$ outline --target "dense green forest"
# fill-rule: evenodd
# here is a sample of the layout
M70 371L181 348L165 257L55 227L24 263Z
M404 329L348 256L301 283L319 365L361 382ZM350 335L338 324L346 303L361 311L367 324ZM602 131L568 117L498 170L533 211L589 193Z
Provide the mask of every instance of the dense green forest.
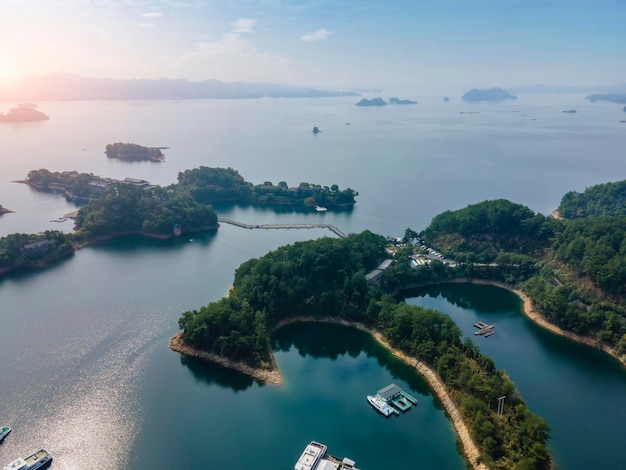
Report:
M140 160L163 161L164 157L160 147L147 147L131 143L123 143L119 142L117 143L106 145L105 152L108 158L116 158L130 160Z
M574 191L569 192L564 195L557 210L561 216L567 219L581 218L591 216L619 216L626 215L626 180L621 181L592 186L581 193Z
M119 233L140 232L150 235L171 235L173 224L180 224L183 231L193 231L209 228L217 228L217 216L210 206L199 204L192 199L185 191L159 187L151 189L144 189L128 184L120 184L115 186L100 198L91 200L88 204L80 209L76 218L76 238L89 239L94 237Z
M454 270L440 267L438 275L435 267L400 273L400 277L426 278L430 275L444 277L458 274L504 281L514 285L525 291L548 320L566 330L594 338L598 344L606 344L614 348L617 355L626 355L626 216L589 217L575 220L558 220L534 213L529 209L508 201L498 200L479 203L454 212L449 211L434 218L432 223L421 235L427 242L463 264Z
M304 182L300 183L299 186L290 188L286 182L282 181L275 185L269 181L256 185L246 181L237 171L231 168L212 168L204 166L178 173L178 184L188 188L192 196L198 201L211 203L225 201L276 204L335 207L350 206L354 204L357 193L350 188L341 191L335 183L331 187Z
M22 234L14 233L0 238L0 271L23 266L31 266L47 262L72 253L72 237L65 234L59 231L46 231L39 234Z
M159 188L145 189L129 184L115 184L98 199L92 199L78 211L75 223L75 231L69 234L55 231L47 231L40 235L12 234L0 238L0 270L4 270L41 265L73 251L73 245L88 242L98 237L130 233L140 233L150 236L171 236L173 224L180 224L182 232L192 232L200 230L218 228L217 215L210 206L196 203L185 191L171 188ZM45 240L49 241L29 250L29 245Z
M366 285L365 275L387 256L385 239L366 231L343 239L325 238L284 246L258 259L252 259L242 264L235 273L234 287L229 296L196 310L183 313L179 321L185 341L198 348L258 365L267 365L270 357L269 334L281 320L296 316L336 317L361 322L383 332L393 346L431 365L439 374L458 403L476 441L483 450L485 463L494 468L544 469L549 467L550 458L546 447L548 427L545 421L530 412L506 375L497 369L491 359L482 355L470 340L461 341L461 332L449 317L435 311L407 305L386 294L382 288ZM508 396L513 404L499 420L490 403L495 403L495 396Z
M201 166L197 168L178 173L177 183L166 187L189 193L195 201L205 204L220 202L242 202L256 204L292 205L313 207L317 205L329 208L350 207L355 204L355 196L359 194L350 188L341 191L335 183L329 187L305 182L301 182L297 187L290 187L282 180L275 185L269 181L256 185L247 181L233 168L214 168ZM119 181L74 171L52 172L46 169L29 171L27 182L37 189L53 191L64 191L67 197L71 199L79 198L92 199L100 197L111 184L130 183L126 181Z

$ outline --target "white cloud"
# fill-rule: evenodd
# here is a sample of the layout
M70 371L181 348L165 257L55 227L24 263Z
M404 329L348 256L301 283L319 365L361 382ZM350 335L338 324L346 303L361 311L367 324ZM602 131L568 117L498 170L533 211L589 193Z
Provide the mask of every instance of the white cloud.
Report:
M259 50L252 42L234 33L228 33L217 41L198 43L194 50L174 60L170 64L171 68L179 75L198 80L213 78L227 81L283 81L294 73L294 61L286 57ZM284 78L280 80L277 77Z
M233 33L253 33L255 32L254 28L257 22L257 19L243 18L239 18L231 23Z
M331 33L332 32L325 28L322 28L310 33L301 36L301 40L306 41L314 41L323 40L327 38Z
M148 18L158 18L163 16L163 13L157 12L146 12L148 13L143 13L142 16Z

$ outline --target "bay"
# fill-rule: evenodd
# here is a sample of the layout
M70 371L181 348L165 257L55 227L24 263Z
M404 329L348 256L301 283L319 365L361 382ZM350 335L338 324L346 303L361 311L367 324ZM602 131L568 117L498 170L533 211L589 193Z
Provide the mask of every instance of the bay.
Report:
M555 469L625 468L622 444L626 428L626 373L622 365L598 351L545 331L523 316L521 300L515 294L495 286L467 284L447 284L413 291L407 303L438 310L449 315L462 330L465 337L471 338L483 353L493 358L498 367L504 369L514 382L531 410L545 418L551 427L550 450L555 462ZM487 338L472 334L477 329L473 326L478 320L495 325L494 334ZM495 410L496 396L492 403Z
M249 231L223 224L216 233L193 234L193 240L153 241L130 237L88 247L42 271L19 273L0 278L0 342L2 346L0 420L15 430L0 448L0 460L10 460L44 446L55 455L54 468L171 468L177 461L206 455L226 468L289 468L310 439L325 440L334 454L354 458L364 469L385 468L374 446L378 436L403 443L392 447L395 464L426 462L425 468L463 468L451 427L419 378L404 372L364 337L333 328L314 335L304 326L277 332L282 343L293 345L275 352L286 381L281 387L260 386L233 372L184 360L167 348L167 341L176 331L179 314L224 296L240 263L284 244L332 234L322 230ZM71 222L49 222L77 207L59 195L37 192L17 182L33 169L77 170L115 178L134 177L165 185L175 182L178 172L201 165L233 167L252 183L287 181L292 186L304 181L359 190L354 210L322 213L282 208L223 205L216 207L219 215L248 223L331 223L347 233L368 229L384 235L400 236L408 226L420 231L437 213L486 199L507 198L548 214L565 192L625 177L626 127L618 122L622 110L608 103L587 103L580 95L521 96L516 103L481 104L443 103L440 98L418 97L418 106L359 109L351 98L184 101L39 103L51 121L0 126L0 204L17 212L0 217L0 235L51 229L71 230ZM608 432L624 433L615 423L614 410L587 405L587 400L602 402L606 390L613 404L620 403L624 373L605 357L586 349L576 349L578 367L559 374L562 358L550 363L550 354L540 356L535 374L529 374L521 357L529 338L511 333L507 346L519 353L506 359L501 351L492 351L497 365L507 370L532 409L555 423L550 447L560 468L579 468L576 462L599 461L605 469L622 466ZM412 389L421 401L417 408L395 420L382 420L368 406L363 397L392 381ZM130 163L107 159L103 147L117 141L168 147L165 163ZM344 336L350 345L346 353L311 353L310 341L327 349ZM561 340L531 326L529 334L545 348ZM547 394L537 377L559 377L561 388ZM569 389L575 390L569 401L585 400L582 413L561 397ZM566 419L587 431L586 440L563 424ZM510 299L494 296L508 308ZM595 390L596 383L606 383L606 389ZM575 116L560 112L575 107ZM313 125L323 131L313 136Z

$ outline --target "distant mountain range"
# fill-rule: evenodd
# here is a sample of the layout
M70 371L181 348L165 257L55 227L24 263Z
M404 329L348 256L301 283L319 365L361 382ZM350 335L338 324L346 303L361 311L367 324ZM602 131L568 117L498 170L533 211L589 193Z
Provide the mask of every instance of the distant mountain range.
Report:
M512 93L517 93L521 94L526 93L585 93L592 92L615 93L626 93L626 84L605 85L581 87L565 86L559 86L543 84L534 84L536 85L524 86L520 86L506 89Z
M321 97L360 96L355 92L348 92L266 83L247 83L241 82L227 83L217 80L208 80L196 82L162 78L157 80L141 79L126 80L108 79L99 79L62 74L22 79L0 86L0 101L14 102L27 101L106 100L152 100L213 99L238 99L272 97Z

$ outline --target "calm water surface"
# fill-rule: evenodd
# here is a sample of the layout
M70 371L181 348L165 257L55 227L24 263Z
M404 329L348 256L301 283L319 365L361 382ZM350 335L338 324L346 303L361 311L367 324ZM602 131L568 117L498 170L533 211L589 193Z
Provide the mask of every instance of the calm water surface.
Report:
M465 336L470 337L480 347L481 351L494 359L498 367L504 369L515 383L531 410L543 416L552 428L550 447L557 469L601 469L626 468L622 444L626 429L626 370L616 361L608 359L604 354L552 334L538 327L521 314L522 304L517 296L499 287L467 284L449 284L411 292L418 297L406 299L408 303L438 310L447 314L459 325ZM478 321L495 324L495 334L488 338L472 335L476 328L472 325Z
M363 335L334 327L304 325L281 329L274 339L277 360L286 378L281 387L261 386L238 374L181 358L166 348L181 313L224 296L240 263L289 242L331 235L326 231L250 231L224 225L216 232L165 242L127 238L89 247L43 271L15 274L0 279L0 341L2 345L0 419L15 430L0 448L0 463L45 447L53 453L57 469L128 468L171 468L182 462L183 467L207 455L212 462L203 468L290 468L308 440L324 440L336 455L353 457L365 470L389 468L377 443L390 450L395 467L420 463L420 468L463 468L452 429L420 379L395 362ZM418 97L419 106L363 109L353 106L354 99L39 103L50 121L0 126L0 204L17 212L0 217L0 235L54 229L71 230L71 224L49 221L77 208L58 195L37 192L11 181L23 179L31 169L76 170L117 178L136 177L160 184L174 183L178 172L201 165L232 167L253 183L285 181L294 186L303 181L354 188L360 193L354 210L335 213L235 206L216 207L220 215L249 223L328 222L349 233L368 229L384 235L401 235L406 227L423 229L435 214L486 199L505 197L547 214L567 191L626 177L626 126L620 124L621 108L608 104L588 104L580 96L522 97L515 103L472 105ZM468 314L498 318L498 332L479 346L510 374L533 410L546 417L553 427L551 449L560 468L624 468L616 438L624 435L624 370L592 351L564 342L528 324L519 314L515 298L489 290L490 306L485 311L484 290L458 287L464 310L455 319L465 330ZM414 391L421 405L398 419L384 420L371 411L363 397L393 381ZM104 145L118 141L168 147L165 163L129 163L106 159ZM436 292L415 299L450 313L459 307ZM324 132L314 136L310 131L315 124ZM560 113L575 106L577 115Z

